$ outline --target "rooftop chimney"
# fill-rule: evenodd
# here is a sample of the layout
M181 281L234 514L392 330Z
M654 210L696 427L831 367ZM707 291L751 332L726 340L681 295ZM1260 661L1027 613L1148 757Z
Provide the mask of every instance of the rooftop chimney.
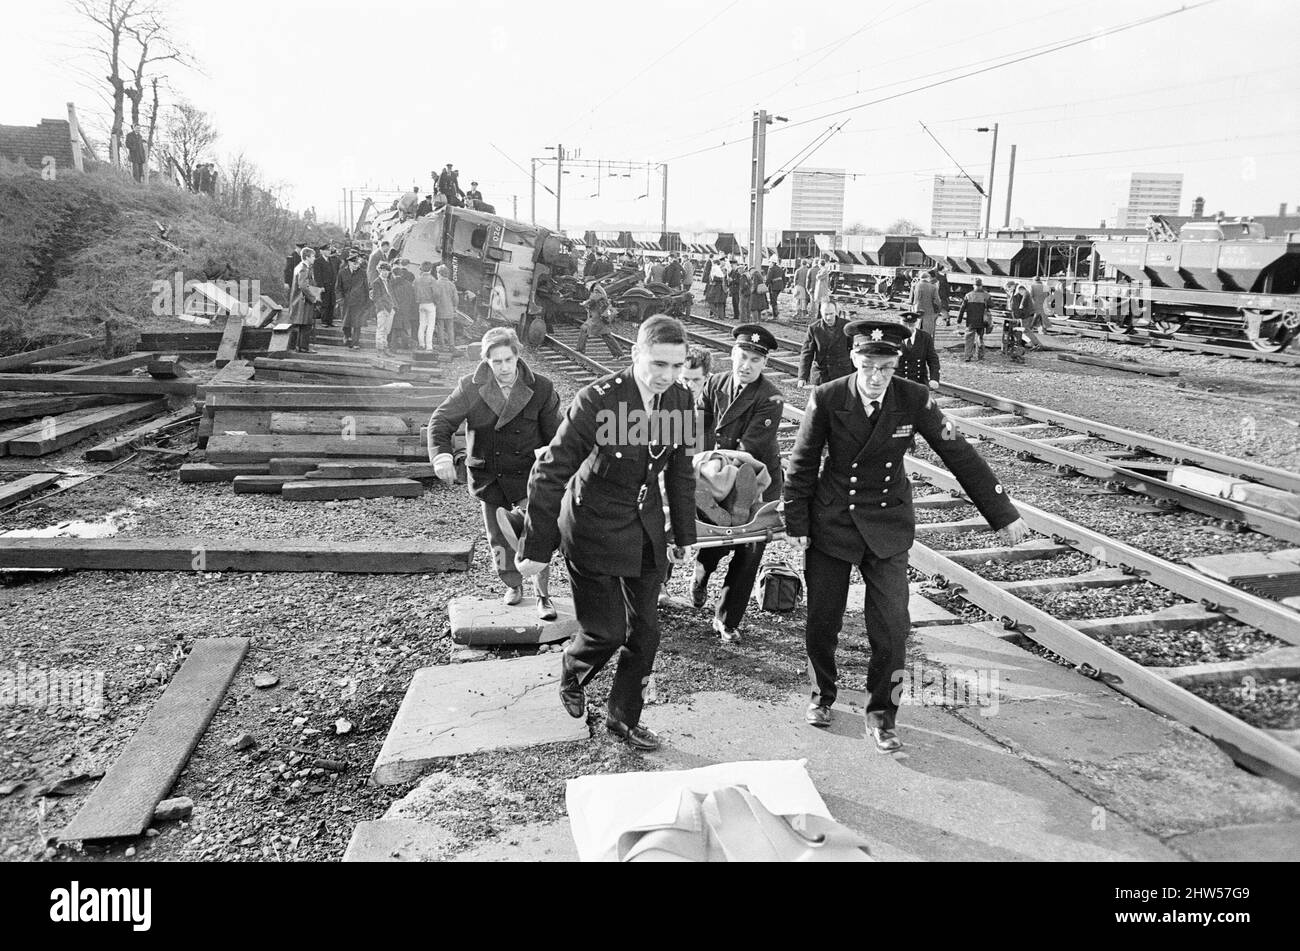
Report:
M1205 199L1199 196L1194 199L1192 210L1192 218L1203 218Z
M1285 217L1287 213L1287 209L1288 207L1287 203L1283 202L1284 203L1280 203L1278 213L1279 217Z

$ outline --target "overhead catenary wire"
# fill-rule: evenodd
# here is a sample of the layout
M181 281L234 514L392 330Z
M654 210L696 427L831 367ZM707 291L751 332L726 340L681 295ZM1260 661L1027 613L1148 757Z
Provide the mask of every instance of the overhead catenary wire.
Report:
M939 147L953 162L961 173L976 189L983 198L988 196L980 182L976 181L947 149L942 143L930 130L923 121L918 120L922 128Z
M1032 47L1018 53L1009 54L1012 58L953 76L804 119L790 122L773 131L773 134L901 98L1054 53L1105 37L1135 29L1218 2L1220 0L1200 0L1197 2L1128 22L1103 30L1092 32L1057 43L1046 48ZM675 162L734 145L746 140L735 139L730 141L704 147L670 157L664 161Z
M771 184L770 188L775 188L782 182L787 175L792 173L797 170L813 156L818 151L833 138L835 134L841 130L850 121L852 117L841 122L838 126L833 126L825 137L810 151L801 159L787 171L783 173Z

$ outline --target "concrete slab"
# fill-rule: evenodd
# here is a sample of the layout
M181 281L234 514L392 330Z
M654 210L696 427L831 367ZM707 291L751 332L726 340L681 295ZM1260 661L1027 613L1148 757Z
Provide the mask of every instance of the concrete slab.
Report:
M347 862L409 862L444 861L453 850L457 838L453 834L432 822L406 819L382 819L361 822L356 826L342 861Z
M573 719L564 712L557 695L561 660L552 653L506 661L423 668L416 672L370 775L375 785L402 783L415 779L437 759L470 753L586 739L590 736L585 719Z
M565 597L552 598L558 614L557 620L552 622L540 621L537 616L536 597L525 597L519 605L507 606L498 598L458 597L449 602L449 612L453 642L470 646L501 645L530 645L547 644L567 640L578 632L579 628L572 599Z
M1196 861L1240 862L1300 862L1300 821L1289 822L1258 824L1217 829L1174 837L1169 844Z
M1178 855L1118 815L1099 822L1097 804L940 707L910 708L900 722L900 736L908 746L901 754L881 755L864 739L862 716L836 706L836 719L829 730L818 730L803 723L804 696L798 695L781 704L761 704L720 693L703 693L684 703L656 707L650 724L667 741L664 750L647 758L668 768L691 768L725 761L805 758L811 777L835 818L869 838L873 856L883 860L986 860L1175 861Z
M1076 696L1110 700L1115 693L1107 686L1047 660L993 635L975 625L960 624L929 627L913 632L912 636L927 658L948 671L973 671L976 682L996 687L994 695L999 703L1022 701L1051 697ZM984 716L996 715L996 708L982 702L981 706L990 709Z
M503 828L495 838L481 844L470 850L456 854L450 861L459 862L578 862L578 855L568 819L542 823L534 823Z

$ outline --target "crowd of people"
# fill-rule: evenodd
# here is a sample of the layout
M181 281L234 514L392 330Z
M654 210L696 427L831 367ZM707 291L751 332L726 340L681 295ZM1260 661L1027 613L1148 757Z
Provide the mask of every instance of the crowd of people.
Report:
M629 365L582 388L563 411L551 381L526 364L515 332L497 327L482 337L478 370L462 379L429 421L429 456L440 479L455 481L451 434L466 422L469 489L478 498L507 604L521 604L526 579L535 579L538 617L556 617L549 590L550 564L558 551L567 568L579 630L562 653L559 701L572 717L586 715L585 688L604 666L618 658L605 712L605 727L638 750L658 749L660 739L640 722L659 644L662 586L675 565L690 563L700 515L693 456L717 451L745 454L763 474L761 502L784 500L786 535L803 556L809 607L804 634L812 694L804 720L814 727L829 727L837 694L836 646L847 606L850 573L855 566L866 580L863 613L871 646L865 726L880 752L899 750L894 673L905 666L904 646L909 629L907 559L915 521L902 457L919 433L940 456L990 525L1014 545L1028 530L987 464L952 428L931 398L939 367L915 311L905 321L841 320L830 300L821 301L819 322L825 329L809 363L820 370L789 464L783 471L777 439L785 398L764 371L778 340L758 322L735 326L729 367L713 374L709 352L690 346L682 323L663 314L641 322ZM700 546L693 559L692 603L704 607L711 577L728 561L713 613L713 630L724 643L741 643L741 625L764 555L765 543L727 544ZM605 427L603 418L629 419L631 412L697 419L696 426ZM832 329L842 342L830 348Z
M366 258L358 248L341 249L334 243L315 248L302 243L295 244L295 251L286 257L284 283L289 300L287 321L295 326L294 350L310 354L315 324L331 327L341 322L346 347L360 350L362 330L373 314L376 322L376 349L383 355L398 350L454 349L456 345L456 317L458 293L447 266L426 261L417 267L408 259L400 258L389 241L381 241Z
M414 187L393 202L391 209L398 211L403 219L422 217L445 205L468 208L472 210L491 211L491 206L487 205L476 181L471 181L469 192L461 188L458 169L452 163L448 163L435 177L435 189L421 197L419 189Z

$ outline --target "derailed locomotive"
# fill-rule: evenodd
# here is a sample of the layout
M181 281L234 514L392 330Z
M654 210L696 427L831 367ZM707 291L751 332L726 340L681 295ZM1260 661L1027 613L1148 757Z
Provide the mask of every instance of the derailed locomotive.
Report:
M447 265L459 293L461 314L469 318L516 328L522 337L536 317L552 323L559 314L578 310L587 293L578 276L573 243L565 235L477 210L447 205L419 218L403 218L396 212L387 212L376 220L371 233L372 242L390 241L397 258L409 260L414 268L426 262Z

